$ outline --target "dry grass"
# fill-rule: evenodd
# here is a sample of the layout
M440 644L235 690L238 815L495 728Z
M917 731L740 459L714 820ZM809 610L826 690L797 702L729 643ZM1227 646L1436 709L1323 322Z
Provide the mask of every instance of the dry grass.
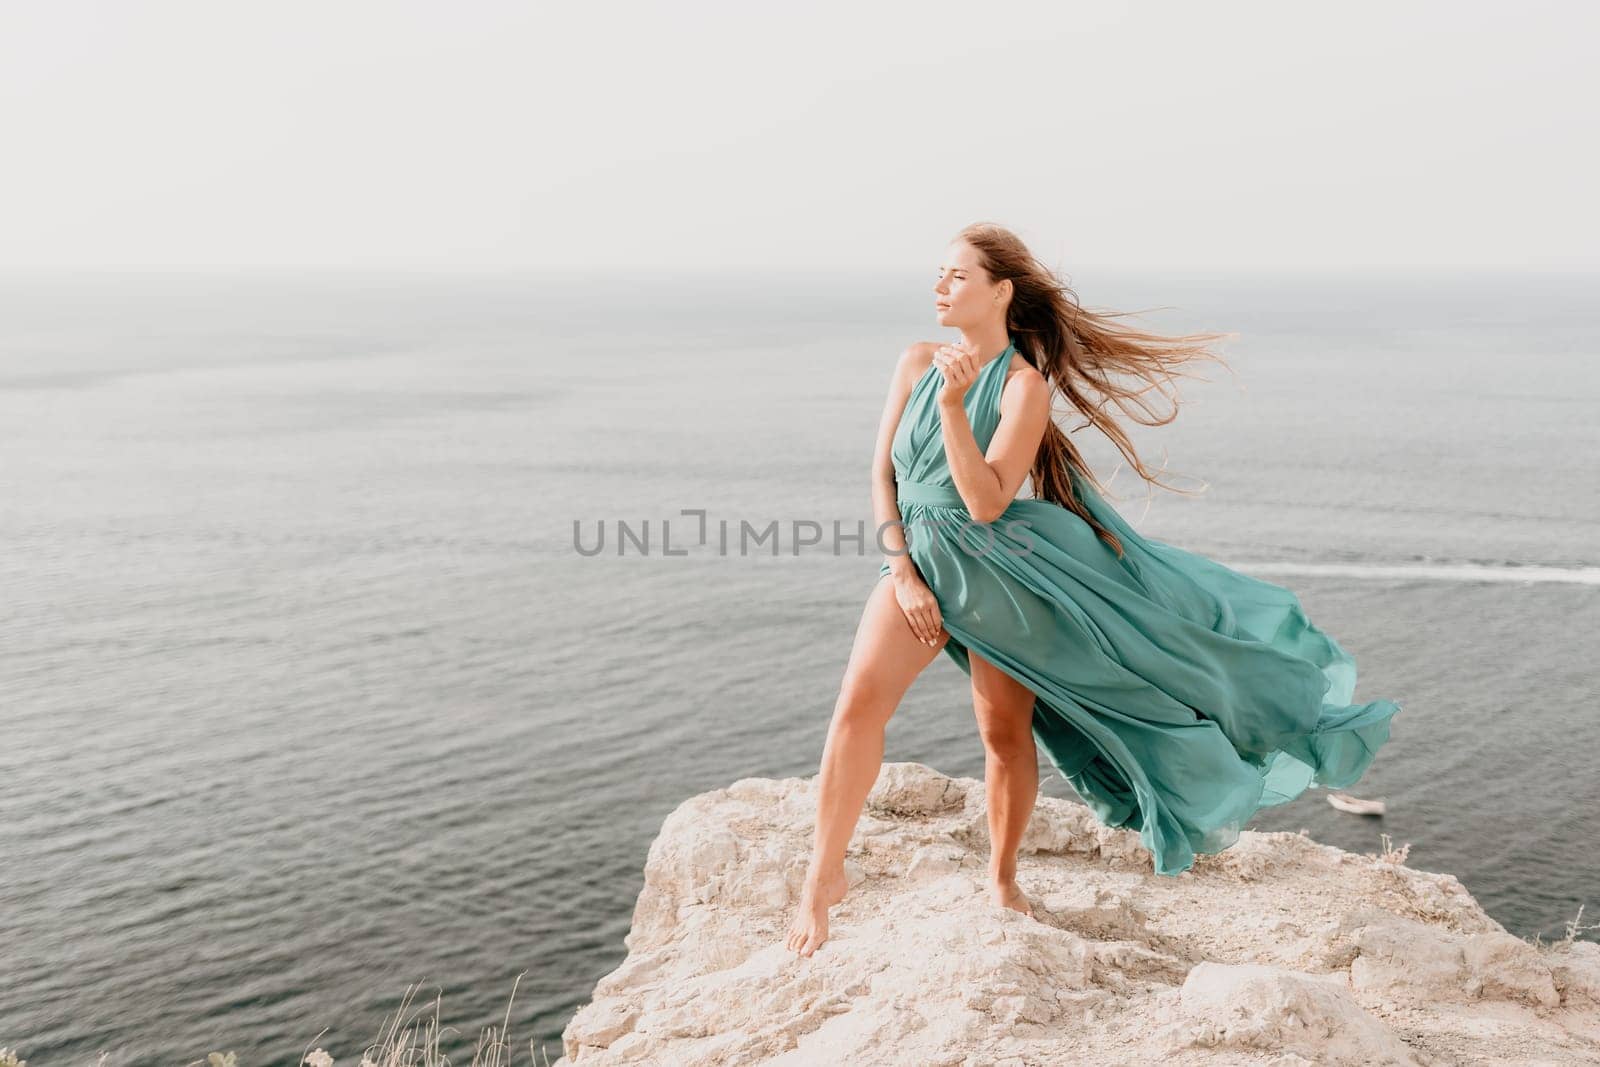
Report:
M446 1030L440 1023L439 1013L441 998L436 994L431 1018L418 1019L415 1015L408 1015L416 987L408 989L392 1019L386 1022L378 1041L363 1051L358 1067L452 1067L439 1048L439 1042ZM488 1026L480 1033L470 1067L512 1067L515 1057L509 1033L509 1020L516 987L515 982L501 1027ZM308 1067L332 1067L335 1060L321 1049L315 1049L303 1056L300 1062ZM528 1062L536 1067L548 1067L549 1061L540 1046L530 1041Z
M1577 912L1573 919L1567 923L1565 936L1560 940L1551 943L1550 947L1562 946L1569 947L1574 943L1583 932L1591 930L1600 930L1600 923L1590 924L1584 924L1581 920L1586 904L1580 904ZM1536 932L1530 942L1537 948L1545 947L1539 934Z
M1367 853L1382 862L1398 865L1403 864L1408 857L1411 846L1409 842L1397 849L1393 845L1392 837L1386 833L1380 833L1380 839L1382 846L1382 852L1378 854Z
M424 1017L426 1006L413 1011L412 1000L419 985L408 988L397 1011L383 1023L378 1039L360 1053L358 1067L457 1067L438 1047L444 1035L453 1031L440 1023L441 996L435 994L431 1016ZM514 1067L517 1062L510 1036L509 1020L520 973L510 995L501 1026L486 1026L479 1036L470 1067ZM308 1067L333 1067L337 1062L357 1067L356 1060L338 1057L320 1047L313 1047L325 1029L305 1047L296 1063ZM184 1067L249 1067L237 1062L235 1051L209 1053L205 1058L190 1062ZM526 1063L536 1067L549 1067L549 1059L537 1041L529 1041ZM18 1051L0 1047L0 1067L27 1067ZM93 1067L108 1067L109 1053L101 1052Z

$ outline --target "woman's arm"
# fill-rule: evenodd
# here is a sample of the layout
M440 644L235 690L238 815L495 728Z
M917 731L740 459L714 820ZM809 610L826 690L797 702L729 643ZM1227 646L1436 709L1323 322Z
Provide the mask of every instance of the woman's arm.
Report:
M882 530L882 543L888 554L886 558L894 579L899 581L908 576L920 577L906 549L902 517L898 509L895 473L891 453L894 436L913 387L932 361L927 343L916 343L904 350L897 361L880 421L871 470L871 488L875 530Z
M945 450L952 478L972 517L979 522L994 522L1009 507L1036 459L1050 415L1049 385L1037 370L1029 365L1004 384L1000 406L1001 418L986 455L979 449L964 407L965 390L955 393L946 381L938 399Z
M928 646L936 648L942 631L942 616L937 599L905 550L906 544L898 506L892 454L893 440L911 391L931 362L934 344L916 343L905 350L897 362L880 424L874 455L871 478L875 529L880 530L886 550L899 553L887 556L895 598L914 636Z

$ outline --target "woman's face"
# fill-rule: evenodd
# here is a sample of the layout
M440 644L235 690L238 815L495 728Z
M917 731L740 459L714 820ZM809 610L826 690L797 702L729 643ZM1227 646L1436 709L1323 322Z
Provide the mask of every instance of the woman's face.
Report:
M948 247L934 287L937 319L940 325L958 328L973 328L1001 310L995 300L995 287L981 267L976 249L958 240Z

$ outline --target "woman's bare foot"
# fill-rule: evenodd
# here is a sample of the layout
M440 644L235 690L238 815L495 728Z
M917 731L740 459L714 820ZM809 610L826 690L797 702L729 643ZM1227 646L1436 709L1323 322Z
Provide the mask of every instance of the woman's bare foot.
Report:
M1031 903L1014 880L998 880L991 883L990 893L992 902L997 906L1010 908L1032 917L1033 913Z
M787 935L786 948L808 958L828 938L828 909L843 900L849 885L841 867L815 881L807 878L797 910Z

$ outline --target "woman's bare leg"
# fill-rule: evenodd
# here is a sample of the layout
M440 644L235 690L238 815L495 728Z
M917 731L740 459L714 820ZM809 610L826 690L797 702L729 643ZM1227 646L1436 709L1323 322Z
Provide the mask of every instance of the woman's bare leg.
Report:
M989 873L993 903L1032 915L1032 908L1016 882L1016 853L1034 808L1038 787L1037 751L1031 727L1035 693L969 648L974 708L986 752L985 776L991 849Z
M941 651L949 635L942 630L936 647L918 641L896 599L892 577L882 576L867 599L840 688L821 760L813 847L800 903L786 938L787 948L809 957L828 937L828 908L843 899L846 889L843 863L849 841L883 761L885 726L915 678Z

